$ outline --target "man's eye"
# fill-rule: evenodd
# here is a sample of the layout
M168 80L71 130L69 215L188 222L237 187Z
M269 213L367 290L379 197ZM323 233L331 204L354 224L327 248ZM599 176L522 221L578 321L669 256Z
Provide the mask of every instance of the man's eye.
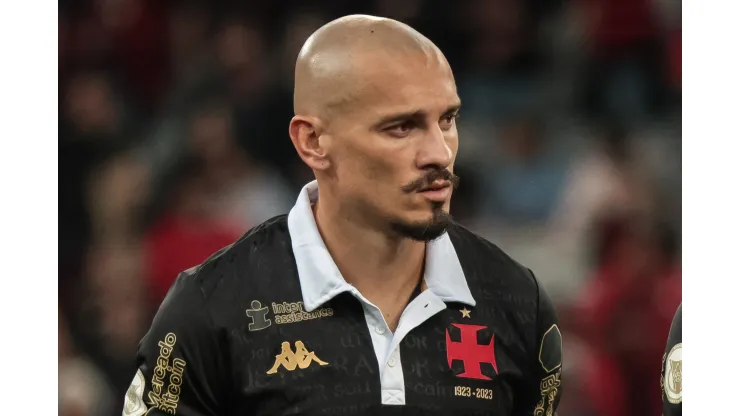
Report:
M409 133L414 127L413 123L409 121L410 122L405 122L391 127L387 130L390 132L396 135L405 135Z
M453 121L457 120L458 116L459 117L458 113L454 113L456 114L450 114L443 117L442 116L442 121L446 123L447 124L452 124Z
M441 124L444 126L451 126L458 117L457 113L453 114L449 115L443 116L441 120Z

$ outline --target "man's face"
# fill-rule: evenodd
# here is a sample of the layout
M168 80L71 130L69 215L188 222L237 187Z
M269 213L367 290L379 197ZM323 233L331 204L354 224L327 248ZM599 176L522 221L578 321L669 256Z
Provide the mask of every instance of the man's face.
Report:
M449 224L450 198L457 179L452 173L458 146L456 119L460 104L452 74L444 59L419 56L400 61L381 57L372 64L365 65L359 83L347 107L333 119L327 133L331 136L331 156L336 189L343 203L352 205L352 210L364 216L363 221L377 221L401 236L419 240L431 240L441 235Z

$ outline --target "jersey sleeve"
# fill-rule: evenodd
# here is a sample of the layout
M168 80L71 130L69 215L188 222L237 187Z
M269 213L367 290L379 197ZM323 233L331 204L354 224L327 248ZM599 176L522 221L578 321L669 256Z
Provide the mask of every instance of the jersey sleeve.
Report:
M137 354L138 369L126 394L122 416L135 416L176 415L183 416L212 416L225 414L224 409L230 386L225 339L215 325L202 292L193 275L186 272L180 275L160 307L149 330L140 343Z
M678 308L674 316L670 330L663 359L660 379L663 405L663 416L680 416L682 413L682 303Z
M554 416L560 401L562 391L561 387L562 359L562 338L555 309L549 296L543 288L538 283L538 302L536 322L536 347L532 357L530 370L518 395L517 415L538 416Z

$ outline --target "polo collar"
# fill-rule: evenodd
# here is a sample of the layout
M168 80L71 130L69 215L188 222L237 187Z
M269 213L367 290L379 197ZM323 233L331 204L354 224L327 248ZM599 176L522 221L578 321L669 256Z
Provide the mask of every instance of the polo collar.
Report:
M318 183L313 181L303 187L295 205L288 214L288 227L300 282L305 311L311 312L341 293L354 290L352 286L345 281L324 243L316 224L311 205L318 199ZM475 301L467 284L463 270L449 235L445 233L441 237L426 245L425 281L428 289L444 302L459 302L475 307Z

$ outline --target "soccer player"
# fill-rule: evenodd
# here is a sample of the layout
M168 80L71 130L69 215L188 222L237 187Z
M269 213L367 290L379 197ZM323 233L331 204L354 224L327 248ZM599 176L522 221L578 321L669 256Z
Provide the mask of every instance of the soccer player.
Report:
M678 308L676 312L670 329L663 361L661 376L661 381L663 405L663 416L681 416L682 412L682 303Z
M552 303L532 273L492 244L453 222L449 214L450 198L459 178L452 171L458 148L457 117L461 105L451 69L442 53L432 42L408 26L390 19L353 15L332 21L315 32L302 48L295 67L294 116L288 130L299 155L313 171L317 180L306 185L289 214L274 218L247 232L241 239L177 278L138 350L138 369L126 398L124 415L240 416L255 415L524 415L551 416L558 405L561 392L562 339Z

